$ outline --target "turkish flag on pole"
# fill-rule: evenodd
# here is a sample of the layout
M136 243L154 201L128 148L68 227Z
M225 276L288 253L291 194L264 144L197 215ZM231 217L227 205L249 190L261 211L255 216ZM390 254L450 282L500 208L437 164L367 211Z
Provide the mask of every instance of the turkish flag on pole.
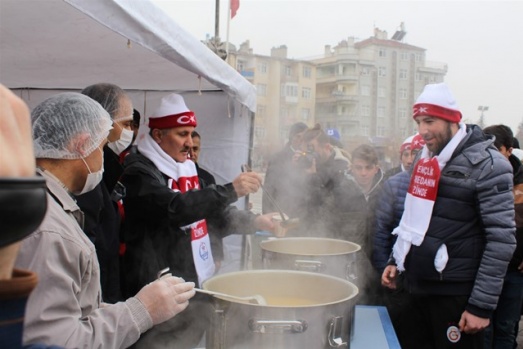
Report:
M240 5L240 0L230 0L231 18L231 19L234 18Z

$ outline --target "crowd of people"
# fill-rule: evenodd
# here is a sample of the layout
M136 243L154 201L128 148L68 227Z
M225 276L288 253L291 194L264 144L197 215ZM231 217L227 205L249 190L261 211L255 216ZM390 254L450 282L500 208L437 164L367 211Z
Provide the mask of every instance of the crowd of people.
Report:
M357 269L366 279L359 283L360 295L359 303L386 305L402 348L515 348L523 294L521 254L520 233L518 214L522 191L518 187L520 160L512 155L514 137L511 133L503 137L492 130L503 129L506 134L508 127L499 124L482 130L477 126L463 124L461 113L447 85L442 83L426 85L413 107L413 118L418 126L418 133L405 139L399 150L400 165L383 174L380 169L376 149L370 145L360 145L348 156L334 139L317 127L305 131L298 123L290 128L289 142L282 151L269 162L264 186L272 197L283 198L278 202L285 207L289 205L304 224L287 234L326 237L346 240L360 244L362 248Z
M514 348L523 300L523 165L512 153L515 139L509 127L499 124L482 129L462 122L462 115L446 83L426 85L413 107L413 117L419 132L405 139L399 150L399 166L383 173L375 147L364 143L348 153L340 142L317 125L311 128L301 122L290 126L289 143L269 162L265 178L262 215L231 205L239 198L260 190L262 176L251 171L241 173L230 183L218 185L212 174L198 165L201 137L197 131L198 119L179 94L168 94L138 127L139 114L126 92L114 84L100 83L86 87L79 93L62 93L48 98L29 113L26 105L8 89L0 85L0 109L4 126L0 133L0 147L10 156L0 157L0 202L7 203L15 194L17 206L2 204L0 215L9 224L3 227L0 239L0 306L9 310L0 323L0 341L11 347L32 346L37 347L194 348L201 340L212 316L209 298L193 290L215 274L224 255L222 238L232 233L277 232L281 236L313 236L352 241L361 246L357 260L359 304L386 305L402 348ZM278 208L301 223L286 230L273 218ZM170 274L162 276L157 273L168 266Z

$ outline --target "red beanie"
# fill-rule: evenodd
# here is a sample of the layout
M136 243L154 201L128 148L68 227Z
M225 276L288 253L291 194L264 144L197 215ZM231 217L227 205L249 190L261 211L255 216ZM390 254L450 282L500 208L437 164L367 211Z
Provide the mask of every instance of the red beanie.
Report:
M439 83L437 84L430 84L426 85L422 93L421 93L413 107L413 118L420 116L430 116L440 118L453 123L458 123L462 120L462 115L457 106L453 96L445 83Z
M187 126L197 126L197 122L195 114L187 108L182 96L177 94L171 94L161 99L160 105L149 118L149 129L163 129Z

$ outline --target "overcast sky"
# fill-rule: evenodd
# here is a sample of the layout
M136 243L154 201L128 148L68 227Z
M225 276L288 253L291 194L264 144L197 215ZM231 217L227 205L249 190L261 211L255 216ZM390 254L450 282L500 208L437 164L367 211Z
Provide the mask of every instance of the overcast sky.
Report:
M342 40L354 36L358 42L372 36L374 27L387 31L390 38L403 21L407 34L402 42L427 49L427 61L449 64L445 80L453 93L465 119L470 122L478 122L480 114L478 106L488 106L489 110L485 114L486 125L501 123L509 125L516 134L519 123L523 121L523 19L523 1L396 1L304 0L240 0L240 7L235 18L230 21L229 41L237 46L248 39L255 54L270 55L270 48L286 44L289 58L308 58L322 55L325 45L335 46ZM215 0L152 0L174 17L177 23L201 41L208 35L214 36L215 26ZM220 0L220 36L224 42L227 35L227 14L228 0Z

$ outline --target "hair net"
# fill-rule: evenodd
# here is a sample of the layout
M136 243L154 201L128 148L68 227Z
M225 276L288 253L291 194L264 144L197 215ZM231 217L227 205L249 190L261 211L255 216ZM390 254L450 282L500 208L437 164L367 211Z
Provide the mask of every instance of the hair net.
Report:
M61 93L50 98L39 104L33 111L31 115L32 123L32 131L34 142L35 158L64 159L77 159L85 157L92 153L108 135L112 122L108 113L100 104L89 97L78 93Z

